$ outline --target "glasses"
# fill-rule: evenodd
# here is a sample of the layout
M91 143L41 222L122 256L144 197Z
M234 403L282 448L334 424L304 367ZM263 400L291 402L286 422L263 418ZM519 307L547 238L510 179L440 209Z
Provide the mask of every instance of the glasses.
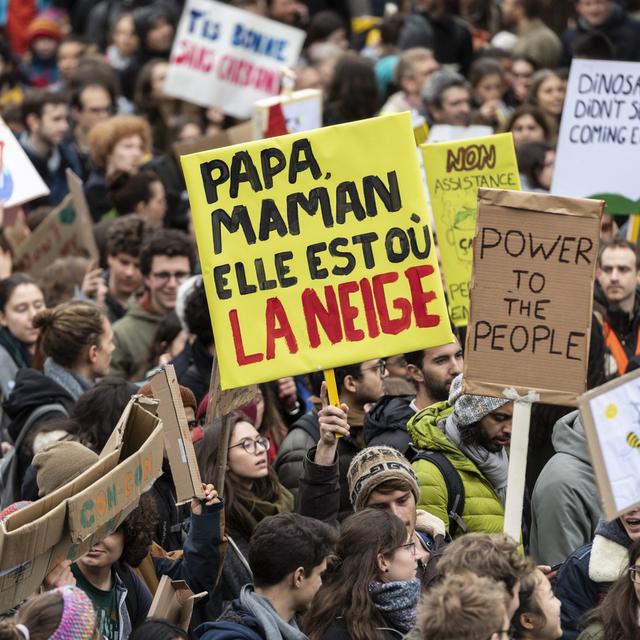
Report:
M244 451L250 454L255 455L258 451L257 447L260 445L264 451L269 451L270 447L270 441L266 437L262 436L254 440L248 439L244 439L235 445L230 446L229 450L236 447L242 447Z
M180 283L190 276L190 273L185 271L178 271L174 272L164 271L159 272L152 272L151 275L159 282L164 284L164 283L168 282L171 278L175 278L178 283Z
M635 583L640 583L640 568L638 567L630 567L628 570L631 581Z
M363 373L367 371L373 371L377 370L383 376L386 371L386 362L383 360L379 360L377 364L373 366L361 369Z
M200 419L196 419L187 421L187 423L189 430L192 430L199 426L203 426L204 424L204 419L202 418Z
M411 542L406 544L398 546L398 549L404 549L408 550L411 554L415 556L416 552L416 544L415 542Z

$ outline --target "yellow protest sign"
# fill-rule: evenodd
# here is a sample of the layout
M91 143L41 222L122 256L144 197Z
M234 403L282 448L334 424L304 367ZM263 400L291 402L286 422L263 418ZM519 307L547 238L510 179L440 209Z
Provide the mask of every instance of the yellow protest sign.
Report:
M472 273L472 247L476 224L477 202L477 188L520 189L519 173L511 133L505 133L490 136L421 146L433 214L435 223L448 297L449 312L453 323L457 326L467 326L469 317L469 290Z
M417 161L410 114L403 113L193 154L181 158L188 190L221 371L221 386L225 389L451 342L452 338Z

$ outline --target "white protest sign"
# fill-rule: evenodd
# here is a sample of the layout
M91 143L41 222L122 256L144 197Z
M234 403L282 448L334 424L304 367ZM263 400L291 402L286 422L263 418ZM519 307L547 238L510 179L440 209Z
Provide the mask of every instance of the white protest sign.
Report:
M612 520L622 513L640 505L640 370L617 379L588 392L579 398L579 405L605 516L608 520Z
M305 37L303 31L212 0L188 0L181 17L173 47L164 90L169 95L205 107L215 106L236 118L250 119L253 103L260 99L278 94L280 89L280 75L283 68L293 66L297 62Z
M291 133L298 133L322 127L322 91L315 89L305 89L288 94L283 94L258 101L253 106L252 119L254 138L258 139Z
M605 199L609 213L640 213L640 189L638 185L636 165L639 157L640 133L640 63L629 62L574 59L571 68L558 141L552 192L562 195Z
M48 188L30 161L10 129L2 119L0 119L0 200L6 208L19 205L49 194Z

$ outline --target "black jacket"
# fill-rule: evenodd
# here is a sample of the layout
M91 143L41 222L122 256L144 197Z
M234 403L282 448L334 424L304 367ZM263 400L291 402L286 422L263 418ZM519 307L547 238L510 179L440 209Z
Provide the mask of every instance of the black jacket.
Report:
M163 462L163 473L154 483L148 493L153 496L158 514L158 523L154 536L154 541L167 551L175 551L183 548L184 540L183 534L187 531L190 511L187 505L176 505L176 491L168 461L166 458Z
M196 398L197 407L208 392L210 384L211 373L213 365L213 357L207 347L197 338L191 346L187 345L181 354L178 355L173 363L176 368L176 373L179 384L191 389Z
M329 628L320 636L320 640L351 640L352 636L349 634L345 620L341 618L336 618ZM404 634L392 628L386 627L378 628L378 631L381 631L385 640L392 640L404 638Z
M364 438L366 446L375 446L384 445L394 447L402 453L406 453L411 440L406 428L407 421L416 414L411 405L414 395L390 396L385 395L378 401L370 411L365 414L364 421Z

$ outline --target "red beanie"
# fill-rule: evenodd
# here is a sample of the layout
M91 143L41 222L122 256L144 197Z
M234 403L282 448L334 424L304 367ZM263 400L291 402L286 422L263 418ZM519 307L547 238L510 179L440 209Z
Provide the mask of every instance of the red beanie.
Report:
M60 26L56 20L51 17L39 15L32 20L27 29L27 40L30 45L36 38L50 38L59 42L62 38L62 34Z

